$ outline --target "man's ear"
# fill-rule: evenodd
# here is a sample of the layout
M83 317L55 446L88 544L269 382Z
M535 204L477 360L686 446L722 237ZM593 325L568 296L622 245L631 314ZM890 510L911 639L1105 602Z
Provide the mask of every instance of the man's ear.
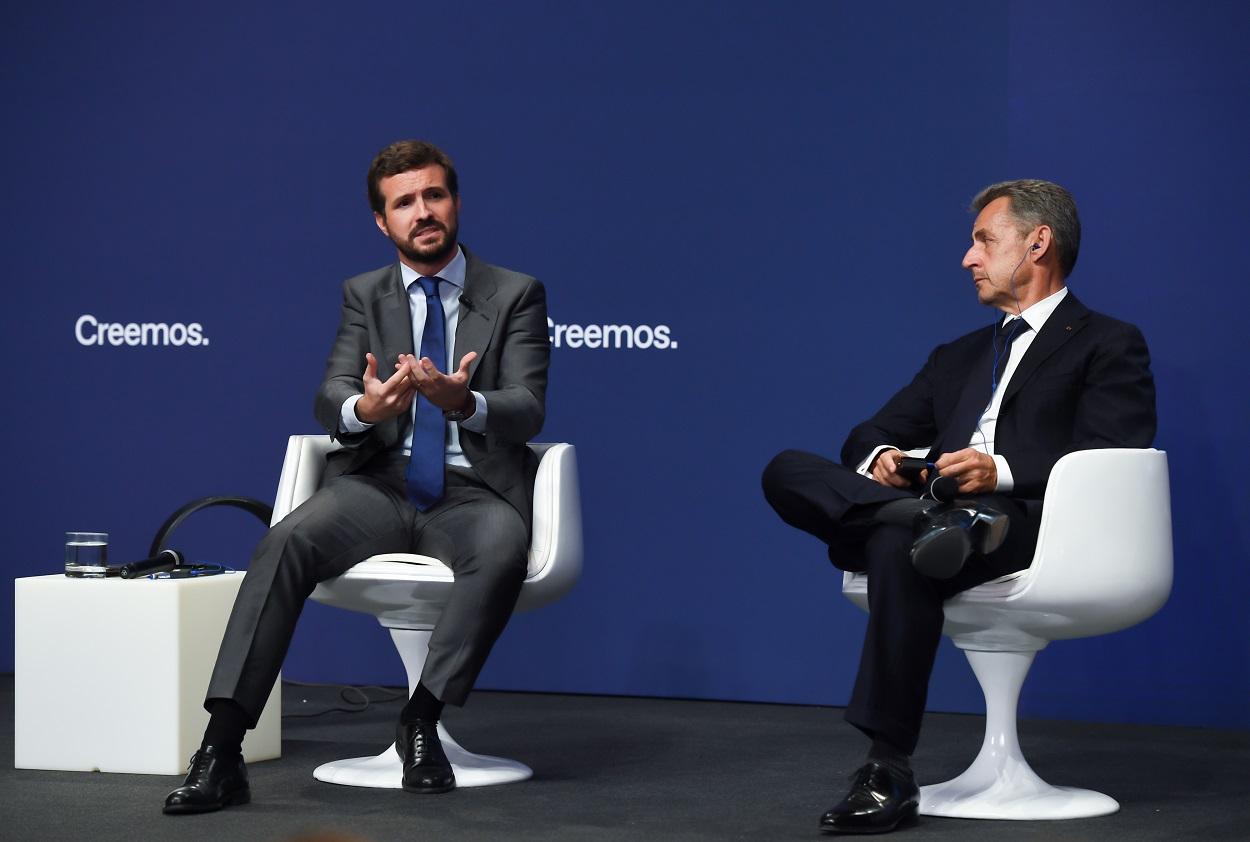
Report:
M1053 248L1053 236L1051 228L1046 225L1040 225L1032 232L1029 248L1029 252L1032 262L1037 262Z
M375 212L374 215L375 224L384 236L390 237L386 224L385 215Z

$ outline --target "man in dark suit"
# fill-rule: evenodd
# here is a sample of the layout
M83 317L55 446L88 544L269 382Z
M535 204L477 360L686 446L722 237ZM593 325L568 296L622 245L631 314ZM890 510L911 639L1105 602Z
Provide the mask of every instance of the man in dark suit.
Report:
M990 185L974 199L975 223L963 266L970 271L980 303L1005 312L994 324L935 348L919 373L872 417L850 431L838 464L813 454L786 450L770 463L762 477L766 498L785 521L826 541L833 564L845 570L867 571L870 613L859 670L845 718L872 739L867 762L856 774L848 795L821 818L821 829L830 832L882 832L915 818L919 793L908 761L917 743L932 667L943 624L942 602L962 590L1028 566L1034 551L1045 487L1053 464L1066 453L1089 448L1150 446L1156 429L1154 389L1145 342L1138 328L1086 309L1065 286L1080 249L1080 222L1069 192L1047 181L1023 180ZM902 462L907 450L927 451L923 470Z
M422 793L448 792L456 783L436 731L444 703L463 704L516 602L526 571L536 461L526 444L543 426L549 352L545 290L536 279L485 263L458 244L459 193L456 171L443 151L421 141L401 141L381 150L368 171L367 185L376 225L397 247L398 262L345 282L340 325L313 408L318 421L344 448L331 455L321 489L267 533L256 550L236 600L206 696L211 720L184 784L166 797L165 813L205 812L248 801L251 797L240 748L244 732L255 725L279 671L304 601L320 581L337 576L368 556L388 552L412 552L437 557L455 572L451 596L430 639L429 654L418 686L400 716L396 741L403 761L403 789Z

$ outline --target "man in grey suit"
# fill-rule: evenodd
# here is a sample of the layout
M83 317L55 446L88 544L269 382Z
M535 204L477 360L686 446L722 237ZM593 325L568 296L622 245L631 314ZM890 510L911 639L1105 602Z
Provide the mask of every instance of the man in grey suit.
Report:
M207 812L251 800L240 747L246 729L254 727L281 666L303 603L318 582L337 576L372 554L409 551L439 558L455 572L451 597L432 635L426 667L397 727L405 790L426 793L449 791L456 781L435 731L444 703L463 704L514 607L526 570L536 460L526 444L543 426L549 352L545 290L537 279L485 263L458 244L459 191L455 168L442 150L421 141L400 141L380 151L368 171L368 192L377 227L397 248L398 262L345 282L340 325L313 408L318 422L344 447L330 456L322 488L272 529L257 547L232 611L205 702L211 719L185 782L165 799L165 813Z

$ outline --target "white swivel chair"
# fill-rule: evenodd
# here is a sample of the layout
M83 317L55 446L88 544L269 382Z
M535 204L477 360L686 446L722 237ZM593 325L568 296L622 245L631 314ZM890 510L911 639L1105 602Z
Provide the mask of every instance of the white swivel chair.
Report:
M1055 464L1048 482L1036 552L1029 568L962 592L946 602L944 632L966 653L986 699L986 729L982 749L970 767L954 780L921 788L920 814L964 818L1037 820L1100 816L1118 811L1120 805L1106 794L1050 785L1038 777L1024 760L1017 737L1016 714L1020 690L1036 652L1053 640L1100 635L1127 628L1153 615L1166 602L1172 583L1171 516L1166 452L1151 449L1101 449L1069 453ZM842 592L857 605L867 611L867 575L846 573Z
M415 688L427 657L430 635L449 595L453 580L452 571L435 558L408 554L383 554L364 559L339 577L320 583L310 597L325 604L372 614L390 631L407 673L410 694ZM532 535L527 574L518 601L517 610L535 609L563 597L579 578L582 561L582 533L575 450L569 443L529 445L541 457L535 484ZM289 441L271 521L275 524L316 491L323 472L327 454L339 448L325 435L292 436ZM505 783L528 779L533 771L517 761L468 753L456 743L440 723L439 734L460 788ZM383 788L401 788L401 761L393 744L376 757L353 758L324 764L314 770L315 779L336 784Z

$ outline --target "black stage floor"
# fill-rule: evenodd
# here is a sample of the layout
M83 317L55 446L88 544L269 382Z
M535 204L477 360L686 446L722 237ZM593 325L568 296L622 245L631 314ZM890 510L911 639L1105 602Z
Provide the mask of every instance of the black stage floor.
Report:
M360 840L621 840L818 839L817 818L843 794L846 778L860 763L865 743L834 708L602 697L480 692L465 709L448 711L447 724L467 749L521 759L537 771L530 782L429 796L334 786L313 781L310 770L327 760L376 753L390 738L399 702L379 703L360 713L284 719L283 758L250 766L254 803L210 815L167 817L159 813L164 794L181 779L156 776L14 770L10 761L0 768L0 840L289 840L323 830ZM1250 732L1026 720L1021 727L1021 743L1036 772L1052 783L1098 789L1118 799L1123 809L1110 817L1062 822L994 822L923 818L901 838L979 840L1099 840L1250 839ZM924 736L914 762L921 784L946 779L962 771L980 746L981 717L937 714L927 717ZM335 691L287 686L283 702L287 713L324 709L335 704ZM14 722L14 688L12 675L0 677L3 716ZM8 757L13 757L12 727L0 739Z

